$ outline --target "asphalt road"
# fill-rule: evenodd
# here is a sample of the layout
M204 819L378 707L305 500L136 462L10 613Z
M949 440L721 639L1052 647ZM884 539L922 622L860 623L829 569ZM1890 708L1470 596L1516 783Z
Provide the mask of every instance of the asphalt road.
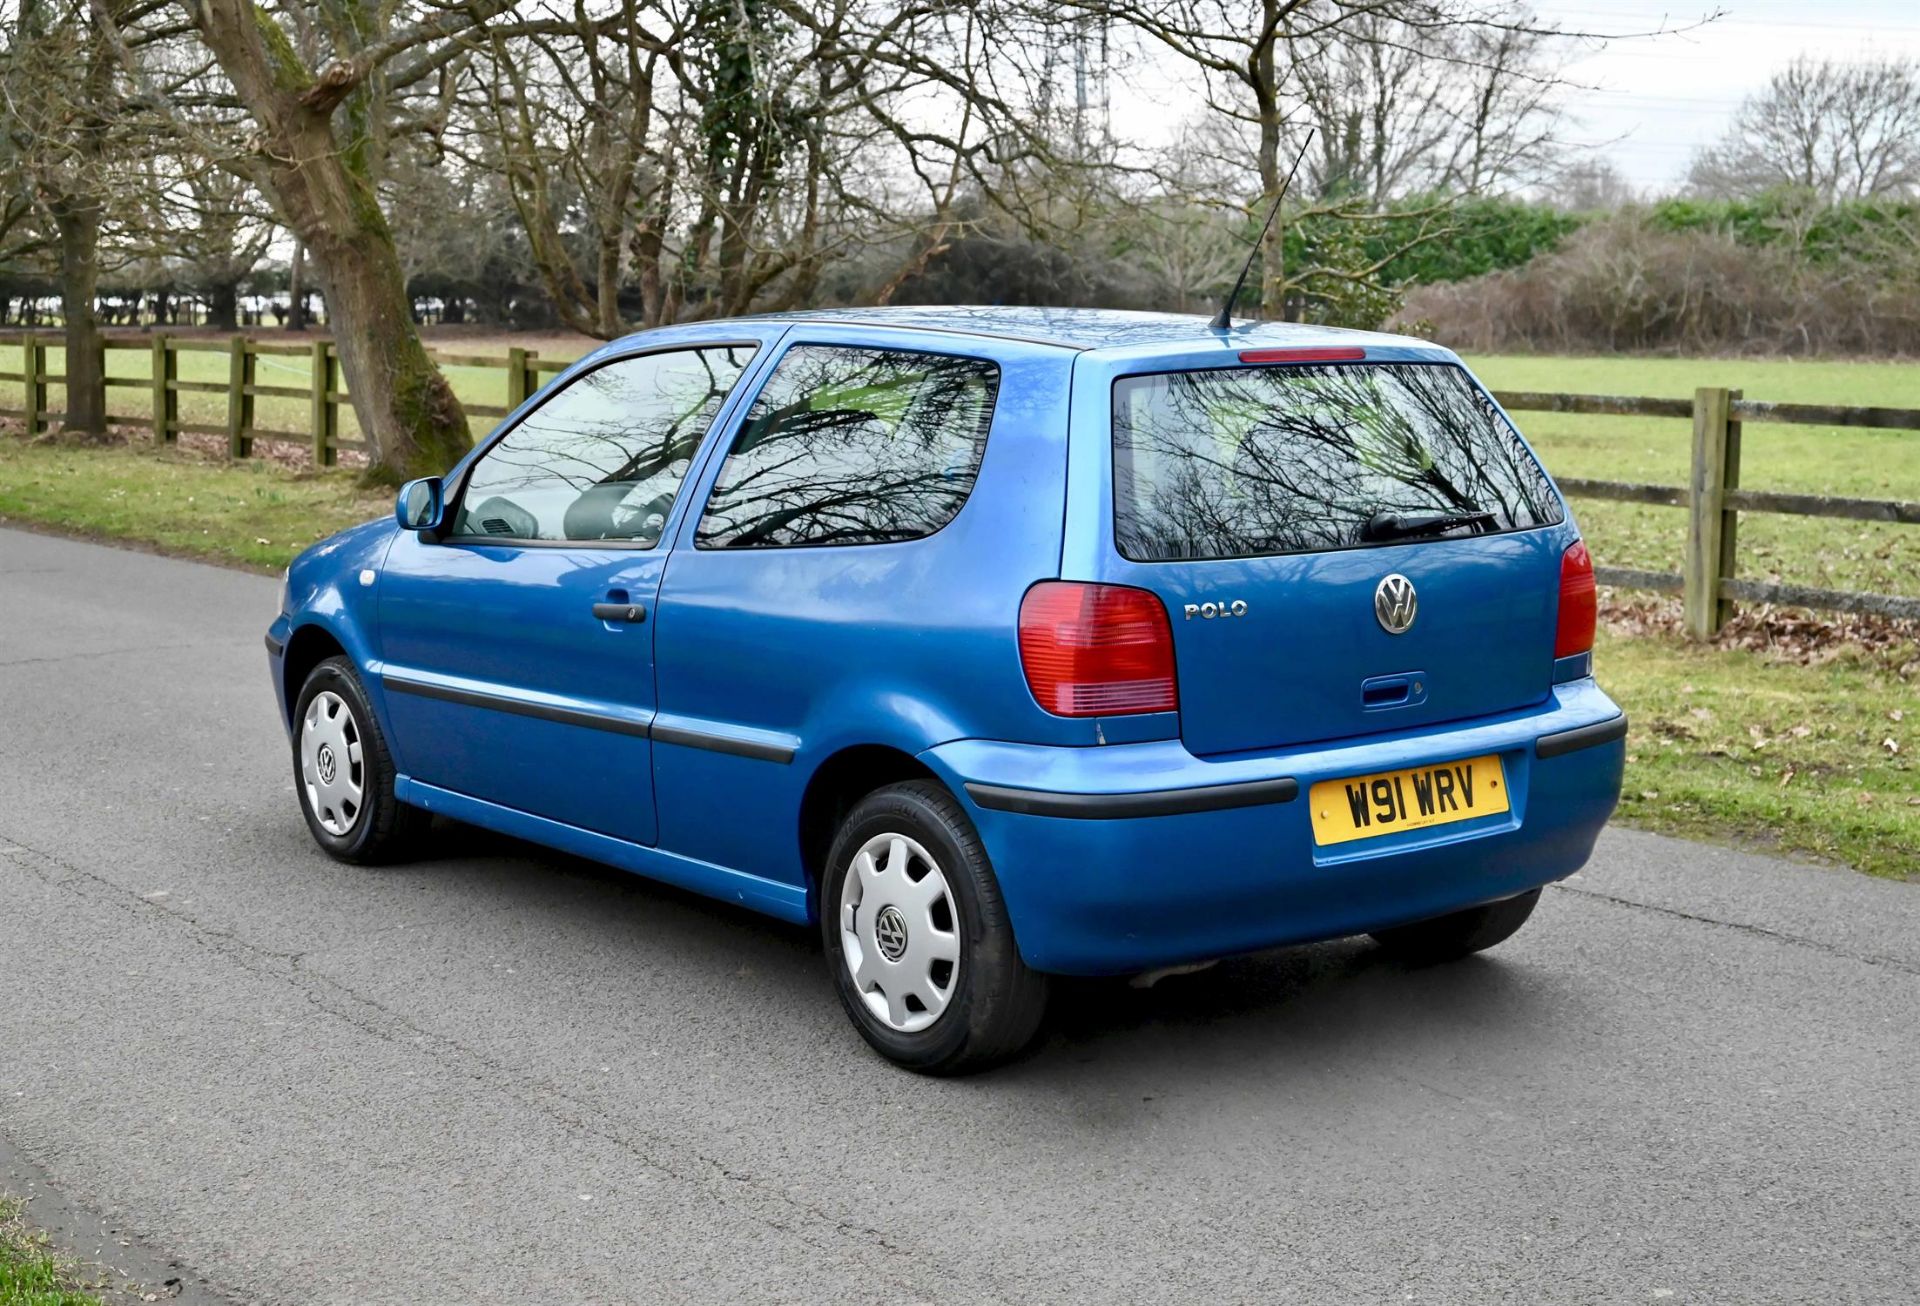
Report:
M1036 1056L985 1078L936 1083L891 1070L865 1051L841 1014L808 933L474 830L446 830L437 860L385 871L337 866L312 847L297 811L259 643L276 591L270 578L0 530L0 1136L76 1203L243 1302L859 1301L1906 1302L1920 1295L1920 888L1615 831L1584 874L1549 893L1528 929L1492 955L1436 971L1403 971L1360 940L1239 959L1143 993L1112 983L1071 985Z

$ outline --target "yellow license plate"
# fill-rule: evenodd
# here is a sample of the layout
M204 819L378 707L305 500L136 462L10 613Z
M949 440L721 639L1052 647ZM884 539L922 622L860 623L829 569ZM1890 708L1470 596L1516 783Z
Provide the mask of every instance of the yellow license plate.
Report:
M1498 756L1488 755L1458 761L1316 783L1310 790L1311 820L1316 843L1323 846L1446 824L1510 811L1502 764Z

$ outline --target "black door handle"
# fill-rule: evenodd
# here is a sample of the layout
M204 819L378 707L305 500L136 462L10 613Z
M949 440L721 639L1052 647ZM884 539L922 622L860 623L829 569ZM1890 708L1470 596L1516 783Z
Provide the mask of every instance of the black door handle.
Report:
M642 623L646 617L646 609L644 604L634 603L604 603L593 603L592 610L595 617L606 622L627 623Z

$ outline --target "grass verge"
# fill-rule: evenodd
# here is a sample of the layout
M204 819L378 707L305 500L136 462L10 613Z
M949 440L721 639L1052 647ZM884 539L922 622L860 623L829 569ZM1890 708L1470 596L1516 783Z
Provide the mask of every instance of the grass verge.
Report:
M1769 616L1757 613L1732 628L1722 646L1696 645L1677 635L1677 604L1644 604L1611 611L1594 653L1599 682L1628 711L1632 725L1619 821L1642 828L1841 862L1867 873L1901 879L1920 878L1920 768L1915 761L1920 710L1920 638L1889 626L1894 635L1877 648L1829 637L1779 643L1750 636ZM1764 645L1759 649L1723 645L1744 639Z
M102 1306L99 1298L83 1290L73 1275L73 1267L52 1252L45 1237L30 1230L21 1219L22 1207L17 1201L0 1196L0 1306Z
M342 528L392 511L390 496L362 488L351 473L293 471L264 462L211 461L183 451L156 451L149 442L94 446L37 443L0 436L0 521L13 520L68 532L141 543L165 552L276 571L308 545Z

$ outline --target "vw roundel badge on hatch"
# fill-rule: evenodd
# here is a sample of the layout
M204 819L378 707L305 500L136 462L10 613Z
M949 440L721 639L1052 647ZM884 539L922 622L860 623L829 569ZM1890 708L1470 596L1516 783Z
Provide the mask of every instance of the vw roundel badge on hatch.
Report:
M1398 635L1406 632L1414 622L1417 612L1417 595L1412 582L1397 572L1383 578L1375 589L1374 610L1380 625L1390 634Z

